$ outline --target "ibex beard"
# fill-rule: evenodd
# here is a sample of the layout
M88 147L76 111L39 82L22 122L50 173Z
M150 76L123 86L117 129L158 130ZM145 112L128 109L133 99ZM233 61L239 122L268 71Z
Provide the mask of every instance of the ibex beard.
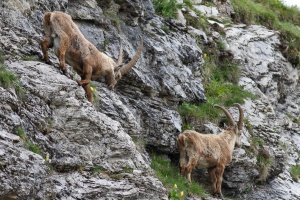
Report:
M139 58L143 48L143 43L141 38L138 49L138 50L130 61L126 64L122 66L123 58L123 53L121 44L117 63L105 54L101 52L91 43L85 38L77 26L73 21L70 15L58 11L56 12L46 12L43 19L45 38L41 42L41 46L44 59L47 63L50 63L48 52L48 48L54 48L54 51L59 60L59 66L65 75L67 71L65 63L69 64L81 77L81 81L78 81L78 85L83 87L87 95L88 100L92 103L92 92L90 86L90 81L100 77L105 77L107 85L111 89L113 89L117 82L125 74L135 65Z

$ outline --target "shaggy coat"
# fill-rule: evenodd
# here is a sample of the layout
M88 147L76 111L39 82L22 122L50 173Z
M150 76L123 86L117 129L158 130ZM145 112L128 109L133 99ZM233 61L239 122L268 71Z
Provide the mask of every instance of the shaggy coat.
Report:
M243 121L244 117L242 107L238 104L233 104L238 107L240 114L238 125L236 125L231 115L228 110L221 106L215 105L223 110L228 118L230 122L230 126L226 128L223 132L217 135L213 134L201 134L195 131L187 130L180 134L178 138L177 144L179 149L180 157L180 172L182 175L186 175L190 183L191 181L191 174L192 170L196 167L201 168L207 168L209 174L211 178L213 193L216 196L222 198L221 187L223 173L226 165L231 162L232 158L232 154L235 146L240 146L241 142L240 138L242 133Z
M45 36L44 40L41 41L41 46L44 58L47 63L50 63L47 51L50 48L54 47L54 51L59 60L59 65L62 71L66 74L66 69L65 62L74 68L74 69L81 77L81 81L78 81L78 85L83 86L87 94L88 99L91 103L92 97L92 92L89 85L90 81L100 77L105 77L107 84L110 89L113 89L117 82L125 74L134 66L139 58L143 48L142 40L140 40L139 46L137 52L129 63L121 67L122 59L122 47L120 47L119 57L117 63L112 58L101 52L91 43L85 38L77 26L73 21L70 16L62 12L46 12L43 20Z

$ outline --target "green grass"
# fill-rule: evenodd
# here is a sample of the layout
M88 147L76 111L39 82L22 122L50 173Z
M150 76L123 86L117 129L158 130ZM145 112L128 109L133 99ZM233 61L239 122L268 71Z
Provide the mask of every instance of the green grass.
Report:
M300 31L298 27L296 27L300 25L300 11L295 7L290 7L286 6L279 0L232 0L231 2L234 8L235 12L235 17L234 21L239 23L240 22L250 25L251 24L259 24L267 27L274 30L279 30L281 38L283 45L281 48L284 56L292 63L294 67L300 67Z
M5 67L0 64L0 86L2 86L4 88L14 88L16 93L19 97L23 95L24 93L24 89L23 89L20 81L18 76L14 75L13 73L7 70L6 69Z
M296 166L292 166L290 169L290 173L293 179L293 180L298 181L300 177L300 165L294 165Z
M40 147L38 147L40 146L32 143L28 140L27 139L26 144L28 148L28 150L29 150L34 153L37 154L41 155L43 158L44 156Z
M40 156L45 157L42 151L42 150L39 145L35 144L32 143L26 134L24 130L20 127L18 127L17 130L17 135L22 139L24 143L26 148L30 151L37 154L42 155Z
M154 7L156 12L157 13L167 18L176 18L176 15L177 9L183 8L181 4L177 4L177 1L175 0L153 0Z
M202 73L203 78L203 82L205 90L205 95L208 100L204 103L196 104L192 104L184 102L179 106L178 111L182 117L184 117L186 121L186 126L192 127L194 123L203 123L206 119L215 123L219 123L222 119L222 112L219 108L215 108L213 104L217 104L225 106L232 106L232 104L237 103L244 104L244 99L248 98L255 99L256 96L237 85L240 77L240 69L237 64L232 63L230 60L220 63L216 54L217 49L211 49L212 54L209 57L205 52L205 62Z
M170 194L169 192L170 197L174 197L175 196L174 191L175 189L176 194L182 198L184 199L185 198L190 195L195 195L200 197L204 197L206 196L206 192L202 186L198 184L193 182L194 183L189 184L186 178L181 176L179 173L179 170L177 166L172 165L172 163L164 157L153 154L151 157L152 161L151 166L155 171L156 176L163 184L167 189L169 189ZM176 183L177 188L173 188ZM183 196L180 195L181 192L183 192ZM175 199L177 198L172 198Z
M103 167L97 166L95 167L93 167L89 170L93 173L101 173L105 172L105 169Z
M21 59L24 61L39 61L39 58L34 56L26 56Z
M264 140L262 138L255 136L251 138L251 140L250 145L255 148L262 147L264 143Z

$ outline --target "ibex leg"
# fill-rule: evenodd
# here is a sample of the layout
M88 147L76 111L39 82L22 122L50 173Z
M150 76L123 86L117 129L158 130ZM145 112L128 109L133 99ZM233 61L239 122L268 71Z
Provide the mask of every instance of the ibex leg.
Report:
M50 64L50 61L48 55L48 48L52 48L53 47L53 43L50 37L46 37L45 39L40 42L42 43L40 43L43 55L43 59L45 60L47 64Z
M216 172L217 181L216 186L217 186L216 190L217 189L216 193L218 197L222 198L223 197L221 191L222 179L225 167L224 165L219 165L221 166L217 166L216 169L215 174Z

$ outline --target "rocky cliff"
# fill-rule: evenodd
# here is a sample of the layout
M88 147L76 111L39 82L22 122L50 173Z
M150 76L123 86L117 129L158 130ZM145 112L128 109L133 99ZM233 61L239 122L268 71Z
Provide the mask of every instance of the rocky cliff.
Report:
M261 26L230 25L224 28L224 37L213 30L209 36L202 31L194 29L174 20L165 19L155 14L152 1L148 0L138 1L117 0L113 1L101 0L70 1L64 0L23 0L5 0L0 2L0 50L4 55L4 67L19 77L23 90L23 95L18 95L14 88L0 87L0 199L168 199L167 190L155 176L150 166L149 151L154 150L158 153L177 156L176 139L182 128L182 120L177 111L178 106L183 102L197 103L206 101L201 74L204 61L202 51L195 40L200 36L204 43L215 37L220 37L233 54L233 59L240 63L242 74L239 84L259 97L254 100L246 99L244 104L245 116L250 123L251 129L244 128L243 144L246 148L237 149L234 153L233 160L224 173L223 188L224 193L233 198L260 199L300 199L300 183L292 179L289 170L291 165L299 164L300 134L299 122L295 120L300 118L299 70L293 67L283 56L279 50L280 40L277 32ZM135 67L119 82L113 91L109 90L103 80L93 82L95 89L94 104L88 103L83 89L77 86L75 74L74 80L62 74L58 68L58 60L51 50L49 56L54 65L48 65L41 61L40 41L43 37L42 17L45 11L63 11L71 15L73 19L87 39L99 49L116 60L121 40L123 45L125 62L135 54L140 34L144 42L143 52ZM267 180L262 183L258 181L260 173L256 163L256 157L252 157L246 152L254 135L264 140L263 148L268 150L273 161ZM207 15L219 17L233 13L230 2L225 5L215 1L216 5L209 9L202 6L198 9L207 10ZM40 156L29 150L28 146L38 146L41 150ZM165 26L172 30L167 33ZM74 73L69 66L69 74ZM205 172L195 172L206 176Z

